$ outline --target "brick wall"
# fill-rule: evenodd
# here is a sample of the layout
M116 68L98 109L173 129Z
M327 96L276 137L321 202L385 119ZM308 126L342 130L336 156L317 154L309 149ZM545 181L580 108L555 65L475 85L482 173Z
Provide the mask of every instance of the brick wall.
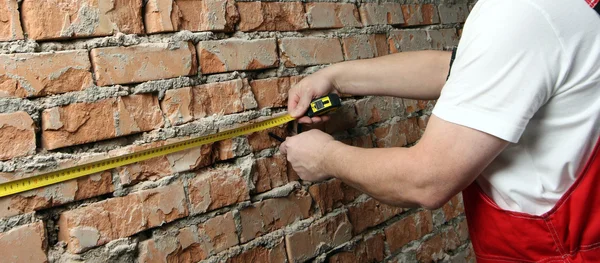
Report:
M228 0L48 0L4 0L0 2L0 182L22 178L36 172L63 167L97 158L119 155L187 137L206 134L285 111L288 90L304 76L335 62L370 58L403 51L455 47L472 2L447 0L304 2L252 2ZM114 261L132 262L381 262L473 261L460 195L439 210L405 209L386 206L335 179L315 184L300 181L265 131L165 156L0 199L0 262L93 262ZM344 107L333 115L332 120L317 127L347 143L361 147L411 147L422 135L434 102L385 97L344 97ZM290 132L287 126L270 129L284 138Z

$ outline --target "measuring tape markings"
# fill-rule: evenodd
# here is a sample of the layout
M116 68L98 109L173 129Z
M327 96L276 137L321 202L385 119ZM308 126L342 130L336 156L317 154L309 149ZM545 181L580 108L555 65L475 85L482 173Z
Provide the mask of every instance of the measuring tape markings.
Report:
M213 134L171 143L161 146L123 155L78 165L68 168L44 173L21 179L0 183L0 197L11 195L62 182L127 165L154 158L212 143L256 132L279 126L294 120L288 113L287 115L280 116Z

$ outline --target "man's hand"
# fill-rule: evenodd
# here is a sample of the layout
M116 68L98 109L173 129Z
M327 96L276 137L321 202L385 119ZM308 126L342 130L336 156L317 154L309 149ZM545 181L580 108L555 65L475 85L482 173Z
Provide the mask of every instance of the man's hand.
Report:
M292 117L297 118L299 123L304 123L308 124L312 123L316 123L328 120L329 116L302 117L306 112L312 100L330 93L333 92L337 92L334 86L333 80L327 68L319 71L304 78L290 89L288 101L288 112Z
M331 136L319 130L314 129L291 137L287 137L285 142L280 145L280 149L283 154L287 154L287 159L302 180L311 181L320 181L325 180L331 177L331 175L327 173L325 164L328 156L330 153L329 144L336 141Z

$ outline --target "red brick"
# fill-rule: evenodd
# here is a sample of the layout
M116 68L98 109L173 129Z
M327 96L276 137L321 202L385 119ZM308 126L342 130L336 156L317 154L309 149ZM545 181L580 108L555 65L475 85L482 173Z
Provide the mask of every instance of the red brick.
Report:
M76 50L51 53L16 54L8 55L0 55L0 89L0 97L35 97L82 90L92 86L93 82L90 70L91 66L89 61L88 52L85 50Z
M186 150L146 160L116 168L121 184L125 186L131 185L143 181L150 180L154 181L174 173L183 172L188 171L207 166L214 163L213 146L211 143L200 147L196 147ZM135 146L128 148L112 152L115 156L139 151L153 147L158 147L164 145L168 142L174 142L178 140L161 141L139 146Z
M238 240L232 212L227 214L209 219L209 220L196 226L185 227L179 230L177 235L168 234L164 235L155 235L151 238L140 243L140 252L138 258L139 262L197 262L238 244Z
M406 112L408 114L428 109L433 109L435 102L436 101L420 100L406 99L402 99L405 106Z
M364 26L377 25L384 25L388 24L392 25L396 25L404 23L404 19L402 11L401 4L397 3L389 3L365 3L361 4L359 10L362 22Z
M89 198L109 193L115 190L112 184L112 177L110 172L107 171L99 173L53 185L44 187L13 195L0 198L0 218L7 217L30 212L65 204L75 201ZM7 178L7 180L12 180L17 178Z
M271 246L258 246L250 249L228 259L227 259L226 263L232 263L263 262L274 262L272 263L281 262L287 262L286 252L285 251L283 239L279 239L277 243Z
M107 139L151 130L163 126L162 114L155 96L145 94L106 99L91 103L77 103L44 110L42 114L42 144L44 148L50 150L63 147Z
M385 247L384 236L381 234L377 234L360 241L360 242L356 247L349 251L346 251L335 254L328 259L328 263L337 263L354 262L369 263L382 262L385 256Z
M286 67L306 66L339 62L344 60L340 42L337 38L304 37L302 38L293 37L289 38L284 38L279 40L282 59Z
M371 58L386 55L388 54L388 49L387 38L385 34L373 34L371 35L356 35L342 38L342 40L344 55L345 60L353 60Z
M279 229L302 219L308 218L311 214L311 206L312 202L309 194L305 191L299 190L290 194L289 196L281 198L270 199L255 203L247 207L240 211L241 229L240 241L244 243L262 235Z
M242 137L236 137L238 138L229 139L217 142L215 145L215 158L220 161L228 160L234 158L243 156L249 153L250 147L246 138Z
M410 215L400 220L385 228L386 240L389 246L391 253L394 254L411 241L420 239L433 230L432 216L430 211L421 211Z
M432 47L431 43L428 37L427 31L420 29L411 29L407 30L394 30L389 33L389 47L391 53L397 53L403 51L411 51L431 49Z
M0 22L0 41L7 41L23 39L23 31L21 27L20 18L18 7L18 4L16 0L7 0L4 4L0 6L0 17L4 17Z
M458 36L456 30L452 28L450 29L440 29L432 30L412 29L391 31L388 39L391 54L403 51L428 50L434 49L439 50L446 48L453 47L458 45Z
M333 248L342 244L348 241L352 238L352 227L345 213L340 213L340 214L320 220L310 225L308 228L286 235L286 248L288 256L291 262L304 262L318 255L319 250L323 249L324 246L328 248Z
M354 232L356 234L360 233L367 229L367 228L375 226L386 221L392 217L402 212L403 210L402 208L394 207L380 203L374 199L370 199L366 201L358 204L348 207L348 217L353 226Z
M461 194L454 196L449 202L443 205L441 209L444 213L445 218L446 222L451 220L455 218L464 213L464 206L463 204Z
M185 195L182 183L178 182L171 185L155 189L146 190L125 196L110 199L67 211L61 214L58 222L59 230L58 239L67 243L67 249L73 253L80 253L96 246L105 244L112 240L127 237L144 230L158 226L188 215Z
M260 193L265 192L277 187L284 185L288 183L287 172L287 161L285 156L281 154L276 155L271 157L260 158L256 160L256 169L253 176L252 180L255 186L254 193Z
M69 0L55 0L49 1L27 0L23 0L21 7L21 16L24 30L30 38L37 40L60 39L79 37L106 36L121 32L127 34L140 34L144 33L141 13L142 11L142 0L118 0L109 2L94 0L73 1Z
M118 84L137 83L146 81L177 77L182 76L193 75L197 73L197 59L194 46L191 42L178 42L176 43L159 43L143 44L127 47L110 47L93 49L91 52L91 57L94 69L97 85L101 86Z
M275 147L281 143L268 135L269 131L280 137L285 139L288 134L285 124L284 127L276 127L261 131L253 133L248 135L248 140L253 152L257 152L265 149Z
M456 224L455 229L456 232L460 241L463 242L467 241L469 238L469 232L468 225L466 219L463 219L460 223Z
M440 20L436 6L432 4L412 4L408 5L403 5L402 10L404 18L404 22L403 26L429 25L434 24L439 24Z
M437 50L441 50L445 48L457 47L459 41L457 31L453 27L448 29L430 30L427 31L430 38L432 42L432 48Z
M417 118L409 118L411 119L404 120L391 124L387 124L384 126L379 127L374 130L374 134L377 139L376 143L378 148L393 147L400 147L405 146L408 144L415 143L419 139L421 135L421 131L418 125Z
M247 200L249 200L249 189L245 179L240 168L218 168L195 172L196 176L189 182L189 192L190 210L191 214L198 214Z
M435 262L443 259L448 256L447 252L454 250L458 247L461 243L454 229L450 228L446 228L438 233L431 237L420 245L417 250L416 257L419 262Z
M162 111L170 122L171 125L178 125L183 124L189 122L193 120L193 97L192 88L187 87L177 89L167 90L163 99L160 103Z
M37 221L37 222L17 227L3 233L0 233L0 251L2 251L2 261L7 262L23 263L34 262L48 262L46 253L47 245L46 235L44 223L41 221Z
M363 193L337 179L333 179L328 181L318 184L313 185L309 187L309 191L311 195L315 202L315 204L319 209L322 215L326 214L332 211L333 209L341 207L343 204L347 204L353 201L357 197Z
M294 31L308 28L304 8L302 2L237 2L238 9L240 14L240 21L238 27L240 31Z
M369 97L359 100L355 103L358 116L358 126L366 126L387 120L397 116L401 116L404 115L404 105L402 99L398 98L391 97L377 96Z
M217 73L240 70L253 70L277 67L279 65L279 61L275 39L260 39L254 40L232 39L227 40L205 41L199 42L197 47L201 70L203 74Z
M259 109L265 108L278 107L283 107L287 106L288 92L291 87L294 83L290 83L290 77L283 77L281 78L273 78L254 80L250 82L250 86L258 104Z
M25 112L16 112L12 113L0 114L0 149L4 149L0 153L0 160L6 160L35 153L36 145L35 127L32 118Z
M374 146L373 142L373 138L372 134L370 134L363 136L359 137L355 137L351 139L351 145L363 148L373 148Z
M469 9L466 3L455 3L451 5L449 4L441 4L438 6L441 19L442 24L460 23L464 23L469 13Z
M230 81L213 83L192 87L192 93L193 97L192 102L193 114L195 120L215 114L223 115L240 112L247 110L256 108L257 104L250 87L246 79L238 79Z
M332 28L355 27L362 27L357 7L353 4L349 3L324 3L313 2L305 4L308 21L310 25L310 28L317 29Z
M151 0L146 4L145 11L145 25L147 33L169 32L185 30L194 31L229 31L233 29L233 26L239 18L233 1L223 0Z

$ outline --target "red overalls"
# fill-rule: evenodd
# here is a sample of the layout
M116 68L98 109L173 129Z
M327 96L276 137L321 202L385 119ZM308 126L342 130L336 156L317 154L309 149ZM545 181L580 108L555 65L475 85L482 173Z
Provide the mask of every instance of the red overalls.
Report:
M600 140L596 146L582 173L578 176L575 182L551 210L540 216L536 216L523 213L507 211L500 208L481 189L475 182L463 191L463 196L471 240L479 263L494 262L600 262ZM590 6L600 13L599 0L586 0Z

